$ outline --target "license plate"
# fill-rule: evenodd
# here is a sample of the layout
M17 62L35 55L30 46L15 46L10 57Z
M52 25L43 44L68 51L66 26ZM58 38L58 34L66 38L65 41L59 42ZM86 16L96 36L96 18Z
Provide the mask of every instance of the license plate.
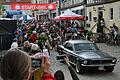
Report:
M98 70L103 70L104 68L104 66L100 66Z

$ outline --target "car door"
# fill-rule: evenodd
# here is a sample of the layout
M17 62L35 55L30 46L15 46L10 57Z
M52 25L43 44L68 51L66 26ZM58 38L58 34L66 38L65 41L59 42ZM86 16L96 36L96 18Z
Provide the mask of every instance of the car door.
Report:
M73 45L71 43L67 43L65 46L66 50L64 51L67 55L68 56L71 63L75 63L75 59L76 60L74 53L75 54L73 50Z

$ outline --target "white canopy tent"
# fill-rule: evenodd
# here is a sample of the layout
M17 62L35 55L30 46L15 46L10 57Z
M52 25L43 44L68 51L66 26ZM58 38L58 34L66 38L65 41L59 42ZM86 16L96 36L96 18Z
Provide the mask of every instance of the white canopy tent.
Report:
M55 17L54 19L57 20L84 20L84 16L76 14L77 13L74 13L68 9L64 12L64 13L60 15Z
M32 20L32 19L29 15L25 15L23 16L18 20Z

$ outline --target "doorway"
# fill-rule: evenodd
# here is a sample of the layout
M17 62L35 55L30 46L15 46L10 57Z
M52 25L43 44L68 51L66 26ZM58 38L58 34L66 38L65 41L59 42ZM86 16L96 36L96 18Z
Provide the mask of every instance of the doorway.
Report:
M99 11L98 14L99 19L100 17L100 21L103 17L103 11Z

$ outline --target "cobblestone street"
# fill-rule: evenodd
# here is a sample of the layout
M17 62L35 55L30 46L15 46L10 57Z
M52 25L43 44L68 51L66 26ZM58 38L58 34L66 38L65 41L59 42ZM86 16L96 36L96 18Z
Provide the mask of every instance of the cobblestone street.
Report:
M120 59L120 46L109 46L103 43L99 43L97 44L101 51L102 50L104 52L106 52L110 54L111 55L115 56L117 59L119 63Z
M119 77L120 73L120 69L119 71L120 65L120 46L107 46L106 44L102 43L97 43L97 44L101 51L102 50L104 52L106 52L113 56L115 56L117 59L118 60L114 70L112 73L108 73L104 71L101 71L89 72L82 75L78 74L78 75L80 79L81 80L120 80L120 75ZM51 58L52 68L51 69L53 73L57 71L58 70L62 70L64 72L65 76L66 79L64 80L72 80L71 77L71 76L68 69L66 65L58 62L57 60L56 62L56 55L58 55L57 52L53 51L51 51Z

